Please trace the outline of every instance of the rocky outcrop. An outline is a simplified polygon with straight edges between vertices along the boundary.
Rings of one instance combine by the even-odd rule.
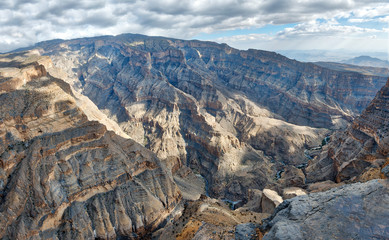
[[[117,135],[98,122],[89,120],[87,115],[77,106],[76,97],[68,83],[51,75],[45,70],[51,68],[50,59],[26,52],[16,54],[0,55],[0,73],[2,86],[0,99],[0,238],[7,239],[114,239],[124,237],[136,239],[157,228],[172,211],[180,200],[181,196],[171,174],[154,154],[134,141]]]
[[[305,176],[302,170],[293,166],[287,166],[286,165],[285,170],[286,171],[281,174],[281,178],[279,180],[280,185],[287,188],[288,187],[304,187],[305,185]]]
[[[235,240],[254,240],[258,239],[258,235],[256,230],[259,228],[259,224],[249,223],[243,223],[245,224],[240,224],[236,226],[235,231]]]
[[[188,240],[195,239],[199,240],[204,239],[213,239],[217,240],[234,239],[257,239],[261,234],[258,227],[260,222],[265,218],[270,216],[270,214],[253,212],[246,210],[236,209],[238,210],[232,210],[220,200],[212,199],[208,198],[203,195],[201,198],[195,201],[187,201],[184,205],[182,209],[180,209],[181,215],[171,219],[166,225],[166,226],[153,234],[151,239],[159,239],[163,240],[167,239]]]
[[[303,189],[296,187],[289,187],[291,188],[287,188],[283,189],[283,199],[289,199],[298,196],[307,195],[307,191]]]
[[[346,181],[365,181],[376,178],[384,178],[385,176],[381,173],[381,169],[389,164],[389,113],[387,109],[389,109],[389,79],[386,84],[377,94],[375,98],[370,104],[345,132],[339,132],[331,136],[331,142],[323,150],[320,156],[311,161],[307,169],[307,181],[312,182],[327,180],[332,180],[337,182]]]
[[[273,190],[269,189],[264,189],[262,193],[261,204],[261,208],[263,213],[269,213],[271,214],[277,206],[283,202],[283,200],[281,196],[279,196],[277,192]]]
[[[263,229],[268,231],[263,239],[338,239],[386,239],[389,235],[389,210],[387,207],[389,203],[389,184],[388,180],[373,180],[368,182],[351,184],[347,185],[324,192],[317,193],[313,193],[307,196],[301,196],[291,199],[286,200],[278,207],[273,215],[268,219],[264,221]]]

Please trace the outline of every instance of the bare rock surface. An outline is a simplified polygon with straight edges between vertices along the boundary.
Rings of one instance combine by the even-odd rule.
[[[247,199],[247,203],[242,206],[242,209],[247,209],[251,211],[258,212],[262,212],[261,204],[262,196],[262,191],[257,189],[250,189],[248,190]]]
[[[269,189],[264,189],[262,193],[261,204],[262,212],[267,213],[273,213],[274,209],[280,204],[284,201],[283,200],[281,196],[279,196],[277,192],[273,190]]]
[[[326,239],[386,239],[389,235],[389,180],[372,180],[365,183],[360,183],[348,184],[325,192],[315,193],[286,200],[276,209],[274,214],[268,219],[264,221],[263,229],[267,229],[268,231],[263,239]]]
[[[298,196],[307,195],[307,191],[303,189],[296,187],[289,187],[291,188],[287,188],[283,189],[283,199],[289,199]]]
[[[236,226],[235,231],[235,240],[254,240],[258,239],[258,237],[256,229],[257,229],[259,228],[259,224],[249,223],[243,223],[245,224],[240,224]]]
[[[181,196],[170,172],[153,153],[134,141],[117,135],[97,121],[90,121],[78,105],[71,87],[66,82],[50,75],[46,70],[52,66],[49,57],[42,57],[28,52],[0,55],[0,80],[1,84],[0,103],[0,239],[114,239],[124,237],[137,239],[156,228],[169,216],[180,200]]]
[[[381,178],[385,177],[381,173],[381,169],[389,163],[389,90],[389,78],[386,84],[377,94],[373,100],[360,116],[356,118],[349,128],[344,132],[339,132],[331,136],[331,142],[323,150],[320,156],[311,161],[307,169],[307,178],[308,182],[314,182],[328,180],[339,182],[344,181],[367,181],[371,179]]]
[[[247,235],[250,237],[255,237],[259,236],[259,223],[265,218],[270,216],[271,214],[254,212],[240,209],[235,210],[231,210],[223,201],[209,198],[203,195],[201,198],[195,201],[188,201],[185,203],[180,215],[173,219],[162,229],[156,232],[152,236],[153,239],[159,239],[163,240],[168,239],[187,240],[196,239],[200,240],[204,239],[225,240],[229,239],[231,240],[235,239],[237,235]],[[251,238],[242,238],[246,240]]]
[[[318,145],[330,129],[342,128],[365,108],[376,92],[385,82],[385,78],[352,73],[337,72],[311,64],[294,61],[275,53],[255,50],[241,51],[222,44],[126,34],[117,36],[110,36],[63,41],[50,41],[37,44],[35,48],[52,58],[55,66],[63,69],[70,76],[67,82],[95,103],[102,112],[118,124],[126,134],[157,154],[173,172],[184,164],[204,176],[209,183],[211,196],[241,199],[250,188],[262,189],[274,183],[273,178],[279,165],[284,164],[298,165],[306,162],[304,151],[307,146]]]

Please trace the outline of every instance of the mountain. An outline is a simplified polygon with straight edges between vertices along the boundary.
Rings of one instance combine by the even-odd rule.
[[[338,71],[353,72],[357,72],[366,75],[371,75],[375,76],[388,77],[389,75],[389,69],[388,67],[384,68],[376,67],[370,67],[362,66],[347,64],[332,62],[315,62],[313,63],[320,66]]]
[[[108,131],[105,125],[91,119],[100,116],[96,107],[87,105],[89,116],[82,110],[88,102],[77,97],[69,84],[54,76],[60,72],[54,68],[50,58],[27,52],[0,55],[0,197],[0,239],[68,239],[115,238],[141,236],[158,227],[173,211],[182,198],[170,172],[153,153],[134,141],[116,134],[112,131]]]
[[[272,52],[255,50],[241,51],[222,44],[125,34],[117,36],[109,36],[62,41],[58,40],[39,43],[34,47],[42,54],[50,56],[56,66],[64,70],[71,77],[67,80],[74,88],[94,102],[101,111],[118,124],[126,134],[157,154],[174,174],[183,166],[187,166],[207,178],[210,196],[230,198],[236,200],[246,196],[247,190],[251,188],[261,189],[275,184],[274,177],[277,171],[284,168],[284,164],[300,165],[306,162],[304,151],[306,147],[319,145],[330,129],[343,128],[366,107],[380,87],[386,83],[385,78],[354,73],[338,72],[309,63],[301,63]]]
[[[342,61],[341,63],[343,63],[361,66],[366,66],[382,68],[389,68],[389,62],[381,59],[368,56],[360,56],[354,58]]]
[[[0,237],[7,239],[214,239],[277,237],[285,222],[290,222],[304,233],[309,231],[298,225],[311,216],[318,220],[308,226],[317,227],[333,208],[341,214],[360,217],[343,210],[350,196],[355,196],[355,207],[365,203],[365,199],[381,209],[379,204],[369,200],[386,195],[379,182],[349,185],[323,193],[314,194],[346,183],[388,177],[387,97],[389,84],[385,77],[333,70],[310,63],[301,63],[272,52],[254,50],[240,51],[224,44],[125,34],[69,40],[56,40],[39,43],[34,47],[0,56]],[[361,218],[362,224],[374,223],[370,218]],[[368,237],[380,232],[375,228],[372,235],[359,235]],[[263,219],[272,214],[270,218],[261,225]],[[379,220],[386,212],[380,210]],[[338,230],[333,237],[342,236]],[[370,191],[361,191],[361,186]]]
[[[307,181],[312,182],[327,180],[333,180],[338,182],[345,181],[364,181],[375,178],[379,178],[384,175],[381,171],[385,166],[389,164],[389,111],[389,78],[386,84],[377,94],[373,100],[360,116],[356,118],[346,131],[336,132],[331,138],[331,142],[325,147],[320,156],[312,160],[306,169],[307,173]]]

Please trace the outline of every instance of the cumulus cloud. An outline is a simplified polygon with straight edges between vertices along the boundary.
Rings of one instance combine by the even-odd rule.
[[[272,38],[288,38],[325,33],[368,33],[368,29],[356,26],[342,26],[331,23],[331,19],[348,18],[352,24],[361,23],[366,19],[376,18],[386,22],[389,9],[388,0],[233,0],[106,0],[2,0],[2,7],[0,11],[0,52],[30,45],[38,41],[56,38],[70,38],[112,34],[113,35],[129,32],[189,39],[201,33],[209,33],[245,29],[260,28],[269,24],[298,24],[293,28],[282,31],[275,36],[249,35],[243,37],[235,37],[235,43],[239,38],[243,42],[257,38],[262,40]],[[318,19],[324,19],[328,24],[312,24]]]

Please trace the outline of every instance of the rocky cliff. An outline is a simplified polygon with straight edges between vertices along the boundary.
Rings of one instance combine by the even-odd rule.
[[[268,231],[263,238],[265,240],[270,239],[274,240],[283,239],[346,239],[387,239],[389,235],[389,211],[387,207],[389,203],[389,180],[373,180],[365,183],[350,184],[324,192],[301,196],[291,199],[286,200],[277,208],[272,216],[263,222],[263,230]]]
[[[356,118],[346,131],[337,133],[332,136],[330,144],[324,148],[321,155],[311,161],[307,169],[307,181],[314,182],[324,180],[333,180],[338,182],[345,181],[364,181],[376,178],[385,178],[382,169],[389,164],[389,111],[389,78],[387,84],[379,91],[374,99],[358,118]]]
[[[49,74],[47,70],[53,68],[51,61],[48,57],[42,57],[28,52],[0,55],[0,235],[1,239],[93,239],[138,238],[158,227],[174,209],[181,198],[179,191],[173,180],[172,175],[153,153],[134,141],[115,134],[99,122],[90,120],[78,105],[83,100],[78,99],[69,84]],[[89,116],[101,116],[92,109],[89,109]]]
[[[276,53],[254,50],[240,51],[223,44],[208,42],[182,40],[126,34],[122,35],[64,41],[60,40],[40,43],[35,46],[41,53],[50,56],[56,66],[65,70],[70,77],[67,81],[76,89],[90,99],[112,120],[118,123],[125,133],[157,154],[174,173],[181,165],[187,165],[207,178],[212,195],[231,197],[238,199],[246,194],[248,188],[263,189],[266,185],[273,184],[276,171],[283,168],[284,164],[300,165],[305,162],[304,149],[308,146],[319,145],[330,128],[338,128],[344,126],[365,108],[385,81],[383,78],[352,73],[344,73],[288,59]]]

